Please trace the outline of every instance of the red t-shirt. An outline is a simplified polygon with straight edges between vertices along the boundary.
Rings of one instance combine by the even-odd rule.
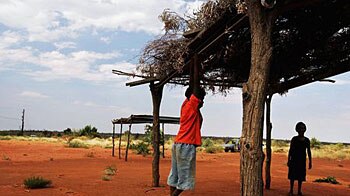
[[[201,132],[200,132],[202,121],[202,117],[198,107],[199,105],[202,101],[195,96],[191,94],[190,100],[186,99],[183,103],[181,109],[180,122],[180,126],[179,131],[175,139],[175,143],[180,143],[193,144],[197,146],[201,146]]]

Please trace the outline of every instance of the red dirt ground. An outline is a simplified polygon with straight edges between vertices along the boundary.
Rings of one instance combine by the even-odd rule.
[[[131,153],[128,162],[111,156],[111,149],[96,148],[82,149],[67,148],[62,143],[51,143],[4,140],[0,142],[0,195],[97,195],[101,196],[110,195],[126,196],[155,195],[169,195],[166,179],[170,168],[170,153],[166,152],[166,158],[161,160],[160,166],[161,182],[161,187],[157,188],[151,187],[151,171],[152,156],[145,157]],[[181,195],[215,196],[239,195],[239,153],[223,153],[215,154],[197,153],[197,182],[195,190],[186,192]],[[322,159],[313,159],[313,169],[307,172],[307,182],[303,184],[303,195],[350,195],[350,160],[341,161]],[[264,195],[287,195],[289,187],[289,182],[287,178],[286,156],[282,154],[274,154],[272,160],[272,181],[271,190],[265,190]],[[32,190],[24,189],[23,180],[33,175],[42,177],[52,180],[53,184],[51,188]],[[115,165],[118,171],[111,181],[102,181],[104,168],[111,165]],[[334,175],[341,185],[335,185],[311,182],[317,178],[321,178]],[[93,152],[93,157],[89,156]]]

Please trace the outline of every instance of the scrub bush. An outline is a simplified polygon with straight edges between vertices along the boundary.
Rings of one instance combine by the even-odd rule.
[[[34,189],[43,188],[47,188],[52,183],[51,180],[44,179],[43,177],[39,176],[33,176],[24,180],[24,184],[26,188]]]

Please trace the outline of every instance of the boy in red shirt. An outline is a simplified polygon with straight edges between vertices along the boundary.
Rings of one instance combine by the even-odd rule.
[[[170,173],[168,179],[168,184],[170,187],[170,196],[176,196],[185,190],[190,190],[194,188],[195,180],[196,158],[196,147],[201,145],[201,133],[200,131],[202,123],[202,116],[199,109],[203,106],[203,102],[205,95],[204,89],[200,87],[199,82],[199,75],[198,64],[194,63],[194,70],[193,77],[190,78],[190,87],[185,91],[186,98],[182,105],[181,109],[180,122],[180,126],[179,131],[175,139],[172,149],[172,165]]]

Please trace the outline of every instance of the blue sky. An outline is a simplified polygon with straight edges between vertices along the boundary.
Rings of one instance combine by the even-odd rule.
[[[0,130],[20,128],[21,109],[26,108],[25,129],[62,130],[69,127],[78,129],[90,124],[98,128],[99,132],[110,132],[112,128],[111,119],[129,116],[131,114],[152,114],[151,96],[147,85],[130,88],[124,85],[132,79],[112,74],[111,69],[130,71],[135,69],[140,52],[147,42],[162,34],[162,24],[157,17],[164,9],[168,8],[179,13],[190,13],[204,1],[166,0],[107,0],[65,1],[53,0],[49,2],[42,0],[1,0],[0,8]],[[334,78],[337,82],[333,84],[321,82],[311,84],[290,91],[284,96],[274,95],[272,103],[273,138],[289,139],[295,134],[294,127],[297,121],[304,121],[308,128],[306,135],[323,141],[350,142],[350,98],[350,73],[340,75]],[[207,95],[202,111],[204,119],[202,135],[230,136],[239,136],[242,125],[242,105],[240,89],[234,89],[225,97],[221,95]],[[185,88],[169,86],[165,88],[161,109],[161,115],[178,116]],[[178,126],[166,126],[166,133],[176,134]],[[134,132],[143,132],[143,126],[135,126]]]

